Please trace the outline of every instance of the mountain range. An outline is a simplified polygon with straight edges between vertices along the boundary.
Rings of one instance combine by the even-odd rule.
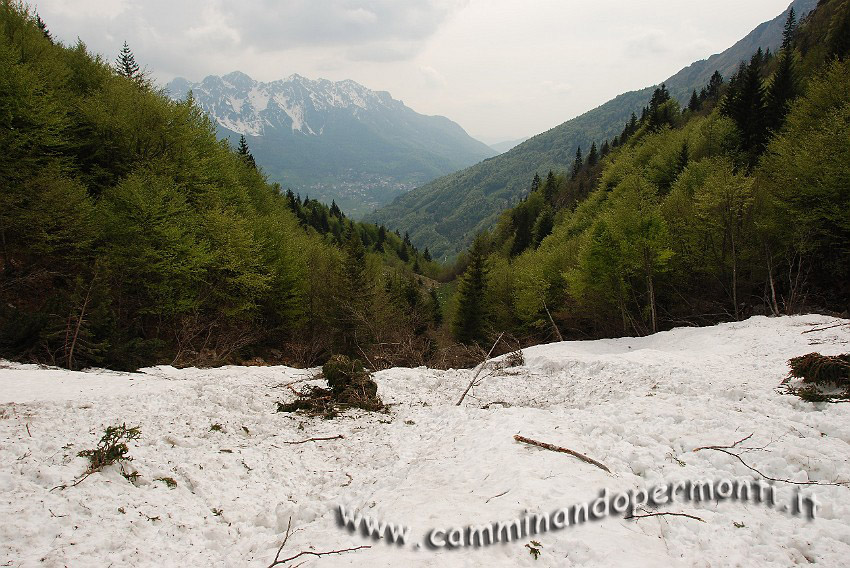
[[[545,177],[548,170],[565,171],[571,166],[578,146],[586,151],[594,140],[598,144],[619,134],[633,112],[638,113],[648,102],[656,85],[622,94],[598,107],[534,137],[499,155],[462,170],[437,179],[399,197],[392,203],[367,216],[367,220],[385,224],[391,228],[409,232],[412,242],[420,247],[428,246],[435,258],[444,259],[451,258],[467,248],[477,233],[492,226],[502,211],[514,204],[527,192],[536,172]],[[787,10],[772,20],[761,24],[733,46],[721,53],[689,65],[664,81],[672,96],[685,105],[693,89],[700,90],[717,69],[725,78],[733,75],[742,60],[748,60],[759,47],[775,50],[781,45],[783,28],[789,10],[793,6],[798,20],[815,8],[818,0],[794,0]]]
[[[243,134],[256,160],[270,180],[304,195],[329,203],[333,200],[348,214],[357,217],[430,180],[468,166],[496,154],[495,150],[469,136],[459,125],[444,117],[420,115],[386,92],[371,90],[353,81],[312,80],[296,74],[274,82],[259,82],[238,70],[223,76],[208,76],[198,84],[178,77],[165,87],[174,99],[183,99],[190,90],[196,102],[214,121],[220,137],[228,139],[234,147]]]

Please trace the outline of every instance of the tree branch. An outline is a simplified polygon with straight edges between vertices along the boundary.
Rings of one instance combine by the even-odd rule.
[[[623,518],[626,519],[637,519],[649,517],[662,516],[678,516],[690,518],[705,523],[705,520],[697,516],[684,513],[666,512],[654,512],[656,513],[651,513],[635,515],[630,515]]]
[[[740,455],[735,453],[730,450],[752,437],[754,433],[735,442],[731,445],[725,446],[713,445],[715,446],[706,446],[695,448],[692,452],[697,452],[703,450],[712,450],[721,452],[737,459],[744,467],[757,474],[764,479],[769,481],[785,483],[796,485],[817,485],[846,486],[850,485],[848,481],[835,482],[813,481],[795,481],[787,479],[775,478],[767,475],[747,463]]]
[[[460,406],[470,390],[476,385],[476,381],[481,372],[484,368],[486,364],[489,360],[492,353],[504,334],[503,331],[498,337],[488,353],[484,360],[480,365],[477,371],[474,375],[472,379],[467,387],[456,404],[456,406]]]
[[[319,437],[311,438],[300,441],[285,441],[281,443],[293,445],[297,444],[301,444],[309,442],[322,441],[339,439],[343,439],[344,437],[342,434],[328,437]]]
[[[610,474],[611,472],[609,468],[600,462],[593,459],[585,455],[570,449],[530,439],[516,434],[513,438],[517,441],[536,446],[552,451],[569,454],[585,462],[596,466]]]

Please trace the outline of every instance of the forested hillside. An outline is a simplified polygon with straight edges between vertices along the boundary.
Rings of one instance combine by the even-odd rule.
[[[365,353],[376,343],[392,346],[372,356],[407,357],[427,352],[440,311],[436,295],[428,290],[428,279],[415,273],[434,274],[439,268],[405,238],[378,226],[350,222],[334,203],[330,208],[268,184],[245,143],[235,151],[216,139],[214,126],[192,100],[172,102],[145,79],[128,48],[113,65],[90,53],[81,41],[70,47],[56,43],[42,19],[17,1],[1,0],[0,5],[0,327],[0,357],[43,362],[77,368],[95,364],[122,369],[154,363],[213,364],[258,356],[308,365],[332,352]]]
[[[799,29],[793,16],[786,19],[780,51],[769,54],[759,50],[726,82],[717,73],[683,111],[664,86],[655,90],[640,119],[630,122],[614,140],[575,157],[571,171],[530,180],[531,191],[520,204],[504,212],[493,232],[483,232],[458,263],[465,268],[459,287],[452,329],[458,341],[483,342],[506,329],[533,342],[552,338],[647,334],[665,328],[740,319],[753,314],[786,314],[814,308],[838,313],[850,311],[850,44],[850,1],[824,0]]]
[[[655,86],[620,95],[597,108],[534,137],[505,153],[458,172],[443,177],[403,195],[366,218],[409,231],[413,242],[421,246],[428,245],[437,258],[452,258],[468,246],[478,232],[492,227],[501,211],[515,204],[528,190],[530,181],[536,172],[544,176],[550,169],[557,172],[568,170],[578,147],[587,153],[592,142],[598,145],[618,134],[633,113],[639,113],[651,96]],[[689,66],[664,82],[671,94],[682,106],[686,105],[694,89],[699,92],[716,70],[726,79],[734,74],[741,60],[747,59],[759,48],[774,51],[781,46],[783,27],[788,11],[761,25],[726,51]],[[817,0],[795,0],[791,5],[799,17],[812,10]]]
[[[71,47],[56,43],[37,14],[15,1],[1,0],[0,15],[0,357],[79,368],[94,365],[123,369],[158,363],[206,365],[257,359],[305,365],[323,361],[336,352],[364,358],[374,368],[397,364],[459,365],[477,361],[478,347],[504,331],[529,344],[552,338],[643,334],[665,328],[738,319],[753,313],[792,313],[812,308],[841,312],[850,308],[850,193],[850,65],[850,0],[824,0],[799,28],[793,18],[786,19],[780,50],[753,53],[728,81],[717,72],[692,93],[684,109],[666,85],[654,89],[620,130],[570,157],[571,169],[529,176],[521,201],[502,213],[493,232],[484,232],[453,266],[443,267],[403,235],[378,225],[352,222],[335,203],[328,206],[268,183],[244,138],[236,149],[216,139],[215,126],[192,100],[173,102],[150,84],[127,47],[113,64],[89,53],[82,41]]]

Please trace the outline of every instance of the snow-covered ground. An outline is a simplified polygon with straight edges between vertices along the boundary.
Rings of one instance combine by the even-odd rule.
[[[277,402],[295,396],[285,384],[311,377],[311,372],[281,367],[230,367],[214,369],[151,368],[132,374],[103,371],[76,373],[0,361],[0,566],[268,566],[274,558],[291,517],[292,532],[280,558],[306,551],[322,552],[365,545],[372,547],[336,556],[303,556],[284,565],[333,566],[785,566],[797,564],[846,565],[850,556],[850,487],[833,485],[804,486],[821,504],[814,521],[754,502],[674,502],[657,509],[700,517],[659,516],[628,520],[616,516],[489,547],[432,550],[422,545],[429,531],[509,520],[531,511],[547,512],[595,499],[603,489],[616,492],[673,481],[746,477],[754,475],[740,461],[719,451],[691,451],[703,445],[728,445],[752,433],[742,456],[751,465],[774,479],[850,481],[850,405],[807,403],[776,388],[787,374],[786,359],[813,351],[834,354],[850,351],[850,326],[802,333],[837,321],[815,315],[772,319],[762,317],[702,329],[678,329],[649,337],[544,345],[525,350],[526,365],[490,375],[458,408],[454,405],[472,375],[469,370],[392,369],[375,374],[381,397],[392,406],[388,413],[349,412],[331,421],[275,412]],[[141,428],[142,437],[129,448],[139,478],[133,485],[113,466],[67,489],[50,489],[75,481],[88,465],[76,452],[95,447],[106,426],[123,423]],[[410,538],[404,547],[370,539],[337,526],[339,503],[377,519],[411,526]],[[607,465],[611,474],[571,456],[515,442],[516,433],[583,453]],[[776,483],[780,502],[790,501],[792,485]],[[525,545],[533,539],[541,543],[537,561]],[[344,438],[298,444],[285,443],[338,435]],[[171,490],[159,478],[172,477],[178,484]]]

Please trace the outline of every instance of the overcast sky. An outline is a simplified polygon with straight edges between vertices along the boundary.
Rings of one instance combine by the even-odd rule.
[[[125,39],[139,62],[162,84],[179,75],[195,82],[210,74],[222,75],[237,69],[265,82],[298,73],[313,79],[354,80],[374,90],[385,90],[420,113],[444,115],[461,124],[470,134],[488,143],[529,136],[549,129],[624,92],[660,82],[688,64],[728,48],[757,25],[780,14],[791,0],[643,0],[228,0],[37,0],[35,6],[55,37],[68,44],[80,37],[90,49],[113,61]]]

